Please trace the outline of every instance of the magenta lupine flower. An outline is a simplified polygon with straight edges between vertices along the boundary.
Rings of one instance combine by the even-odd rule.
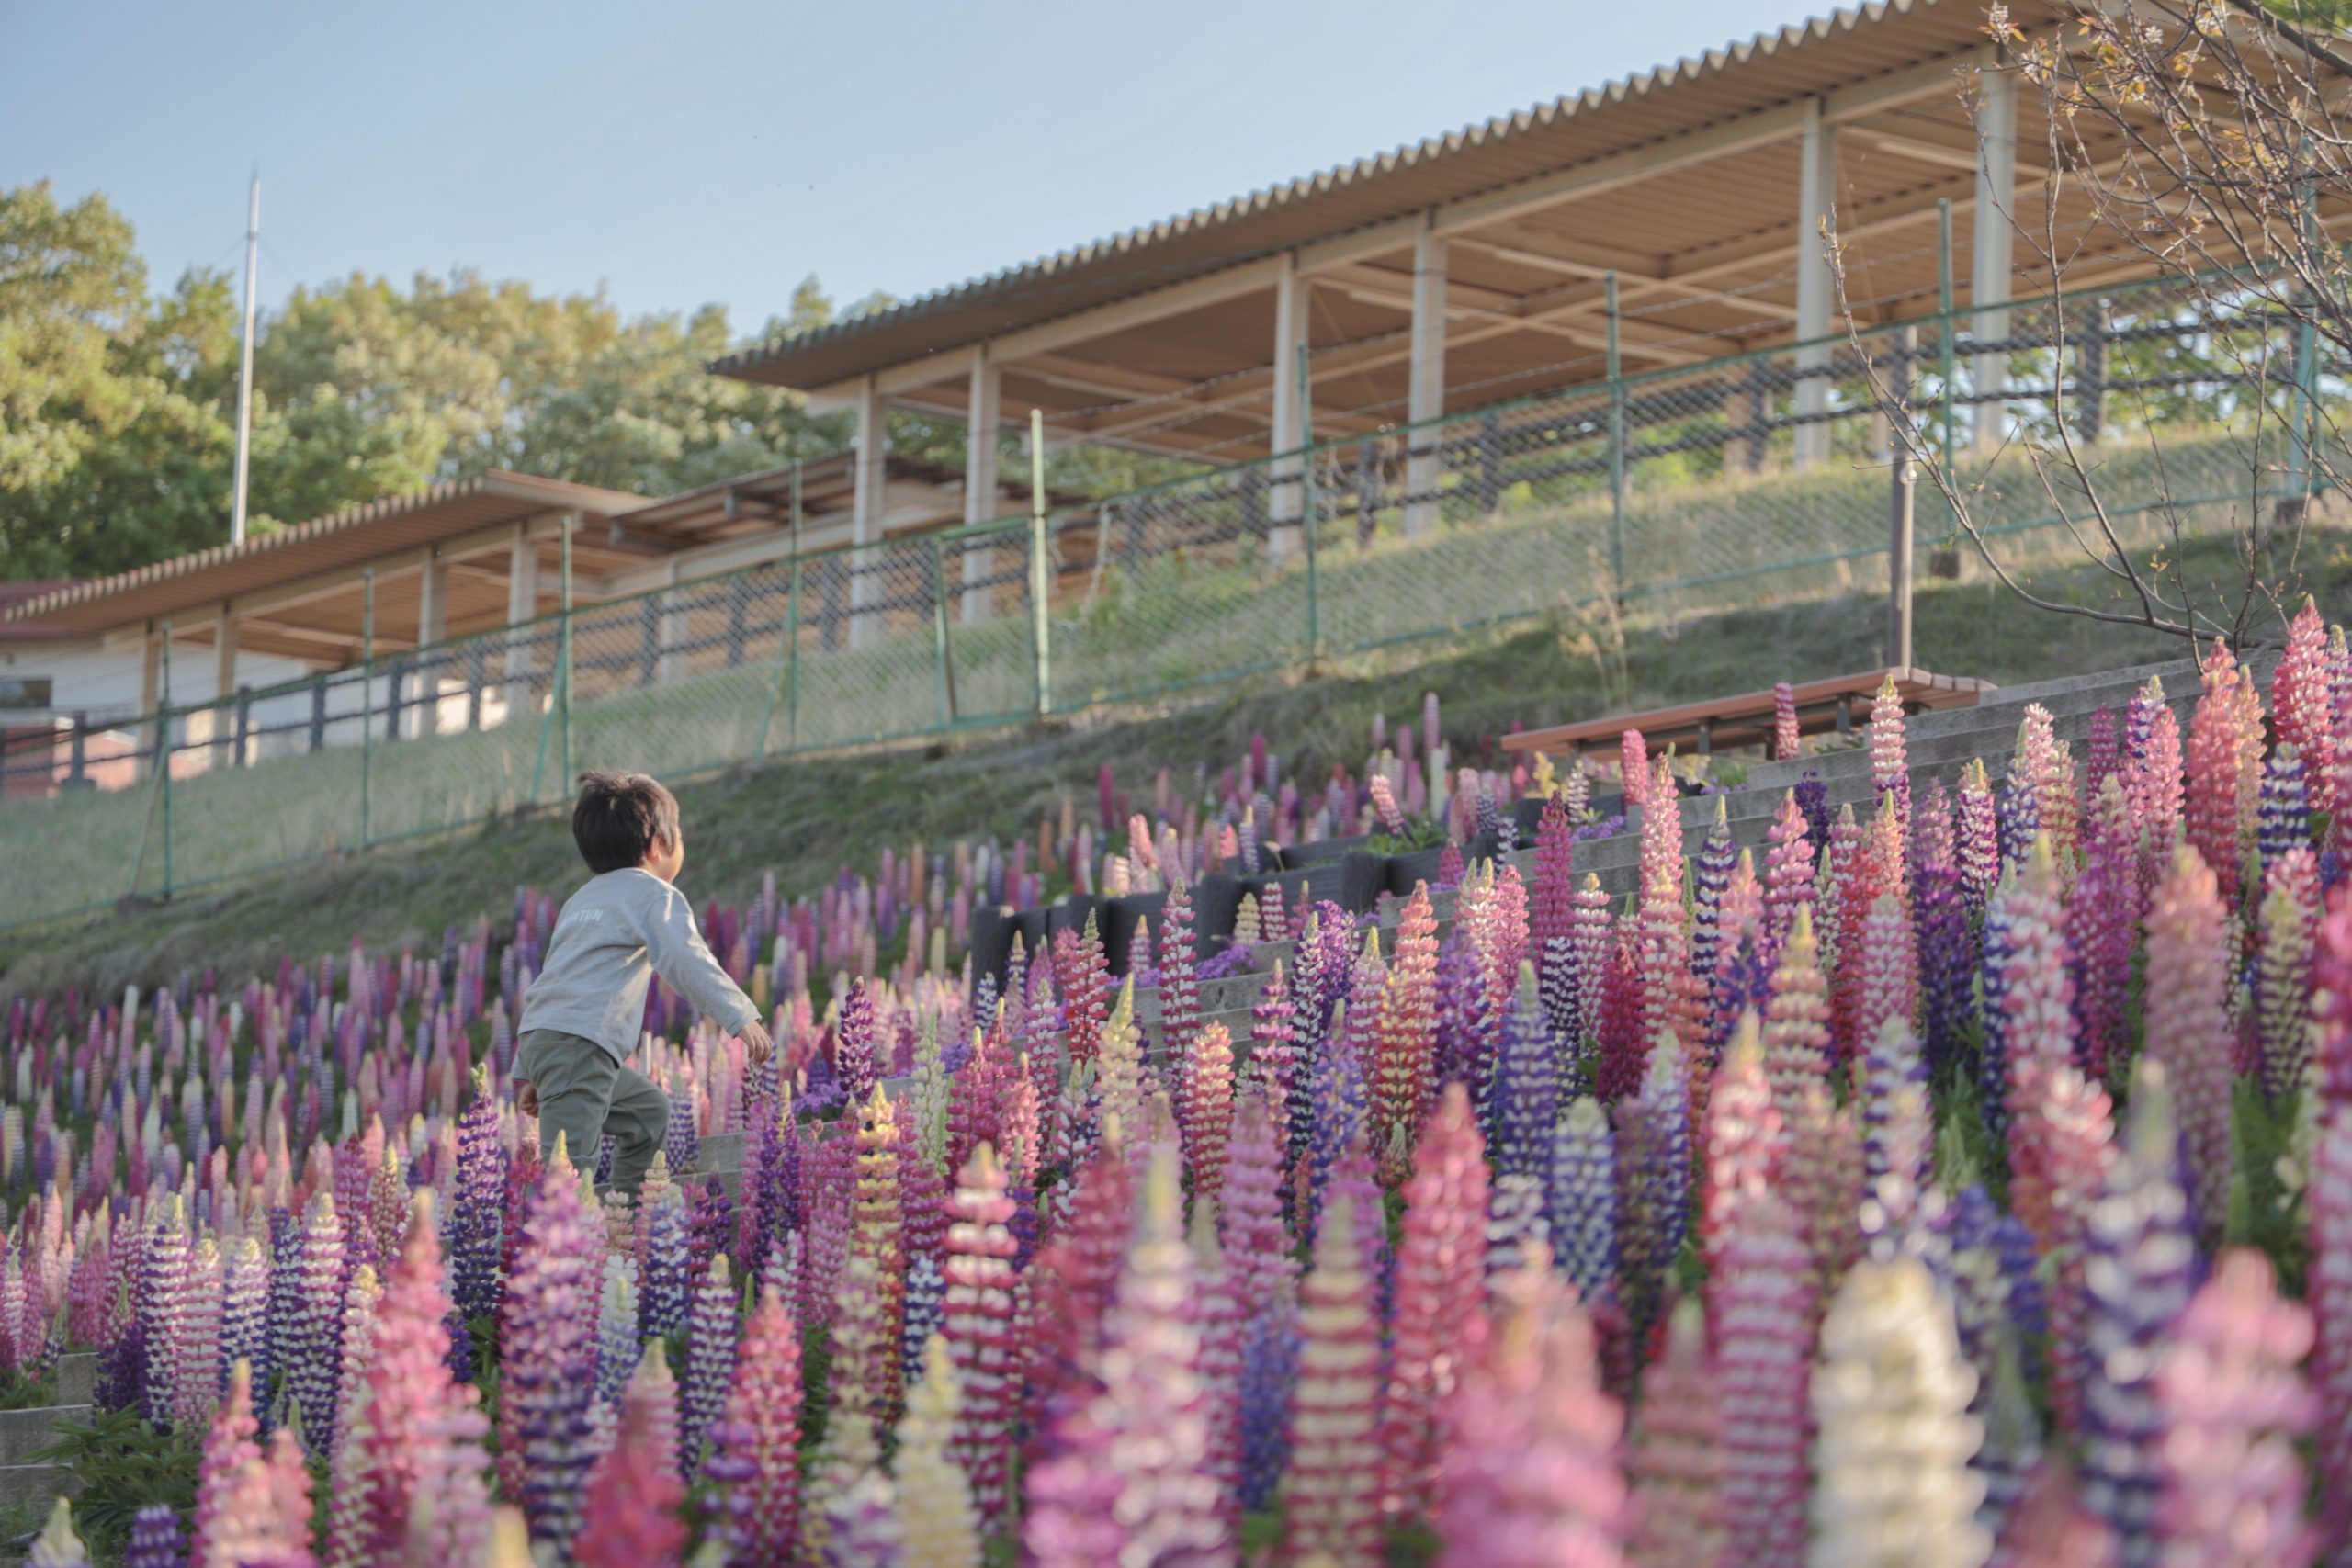
[[[686,1542],[686,1530],[678,1515],[686,1493],[676,1466],[679,1438],[675,1383],[669,1371],[663,1341],[650,1343],[624,1393],[615,1441],[591,1472],[573,1556],[580,1568],[676,1568]]]
[[[1488,1178],[1476,1122],[1463,1085],[1452,1084],[1430,1114],[1405,1190],[1405,1213],[1396,1268],[1393,1339],[1381,1442],[1391,1495],[1388,1511],[1409,1517],[1428,1514],[1434,1500],[1434,1474],[1448,1444],[1441,1410],[1483,1325],[1485,1239]]]
[[[1296,1384],[1293,1394],[1292,1456],[1284,1489],[1284,1555],[1293,1562],[1314,1560],[1319,1554],[1339,1564],[1376,1561],[1380,1549],[1382,1374],[1381,1330],[1373,1280],[1364,1269],[1356,1204],[1345,1194],[1335,1193],[1316,1244],[1314,1267],[1303,1283]]]
[[[436,1235],[432,1188],[417,1192],[401,1252],[390,1267],[378,1307],[366,1382],[366,1418],[371,1432],[364,1481],[367,1495],[365,1562],[390,1560],[402,1551],[415,1513],[430,1516],[453,1563],[478,1560],[488,1547],[489,1484],[482,1439],[489,1428],[474,1386],[452,1382],[447,1367],[448,1301]]]
[[[2301,1568],[2314,1559],[2318,1533],[2305,1517],[2306,1481],[2297,1444],[2312,1429],[2315,1403],[2298,1369],[2312,1343],[2312,1316],[2301,1303],[2280,1298],[2270,1261],[2252,1247],[2234,1247],[2222,1254],[2213,1274],[2193,1297],[2160,1356],[2154,1386],[2163,1422],[2161,1450],[2163,1490],[2156,1511],[2162,1560],[2259,1568]]]
[[[1774,735],[1771,756],[1775,761],[1797,758],[1802,752],[1801,734],[1792,684],[1784,680],[1774,684]]]
[[[1242,1513],[1239,1491],[1242,1469],[1241,1377],[1250,1315],[1218,1234],[1214,1205],[1194,1204],[1188,1238],[1195,1274],[1200,1350],[1197,1363],[1205,1432],[1203,1469],[1216,1488],[1219,1521],[1226,1536],[1238,1535]]]
[[[2261,908],[2262,938],[2256,988],[2256,1012],[2260,1073],[2265,1093],[2275,1102],[2303,1084],[2310,1059],[2312,958],[2322,910],[2317,861],[2308,845],[2301,845],[2264,867],[2266,892]]]
[[[593,1258],[587,1198],[560,1143],[523,1227],[521,1254],[508,1282],[503,1327],[501,1435],[513,1472],[506,1492],[522,1502],[534,1540],[547,1541],[562,1552],[578,1534],[583,1489],[592,1461],[595,1306],[601,1286]]]
[[[2122,765],[2121,736],[2112,709],[2103,703],[2092,715],[2086,740],[2084,782],[2086,799],[2096,802],[2107,780],[2119,774]]]
[[[1762,945],[1768,967],[1776,965],[1781,950],[1791,937],[1801,913],[1811,910],[1815,893],[1815,851],[1807,821],[1792,790],[1784,793],[1783,801],[1770,829],[1764,884],[1764,938]]]
[[[2179,1159],[2170,1087],[2162,1063],[2143,1056],[2132,1087],[2127,1131],[2109,1167],[2104,1195],[2089,1213],[2082,1341],[2086,1364],[2083,1495],[2086,1503],[2114,1532],[2124,1568],[2141,1568],[2158,1560],[2156,1513],[2162,1477],[2163,1414],[2153,1388],[2155,1365],[2191,1295],[2197,1261],[2188,1200],[2177,1174]]]
[[[1191,1177],[1195,1201],[1216,1201],[1225,1172],[1225,1148],[1230,1134],[1233,1111],[1233,1055],[1228,1033],[1223,1023],[1213,1023],[1194,1034],[1182,1062],[1180,1077],[1185,1090],[1181,1122],[1185,1167]]]
[[[1442,1463],[1438,1529],[1450,1561],[1520,1568],[1563,1563],[1616,1564],[1632,1520],[1620,1447],[1623,1430],[1623,1408],[1601,1388],[1592,1322],[1557,1275],[1539,1262],[1503,1281],[1490,1347],[1464,1368],[1459,1388],[1449,1401],[1455,1433]]]
[[[798,1449],[803,1393],[799,1331],[782,1292],[766,1286],[745,1323],[723,1419],[709,1430],[714,1450],[709,1462],[723,1522],[720,1530],[730,1568],[791,1561],[797,1544],[799,1498]]]
[[[691,1475],[699,1461],[706,1433],[721,1414],[733,1378],[736,1357],[736,1290],[727,1260],[722,1257],[714,1258],[697,1284],[686,1326],[685,1378],[678,1405],[678,1461],[681,1474]]]
[[[1783,1199],[1767,1190],[1738,1197],[1726,1218],[1719,1268],[1710,1273],[1707,1303],[1716,1331],[1716,1368],[1723,1424],[1724,1486],[1729,1536],[1753,1562],[1779,1563],[1801,1561],[1805,1542],[1809,1371],[1813,1354],[1814,1273],[1799,1214]]]
[[[2223,901],[2234,904],[2241,879],[2243,848],[2250,834],[2261,752],[2260,702],[2225,644],[2216,640],[2203,665],[2203,689],[2192,716],[2188,743],[2183,809],[2188,840],[2212,873]]]
[[[2148,918],[2145,1056],[2165,1066],[2184,1135],[2198,1234],[2212,1241],[2221,1235],[2231,1177],[2230,1129],[2233,1032],[2224,1010],[2231,948],[2226,914],[2213,873],[2187,844],[2177,847],[2172,872],[2155,891]]]
[[[2321,1519],[2323,1551],[2338,1553],[2352,1529],[2352,1493],[2338,1479],[2352,1472],[2352,1111],[2335,1104],[2323,1111],[2312,1157],[2311,1179],[2304,1201],[2310,1221],[2310,1253],[2305,1292],[2314,1319],[2315,1347],[2312,1360],[2312,1382],[2319,1410],[2315,1438],[2321,1475],[2326,1479]]]
[[[1974,760],[1963,770],[1955,798],[1955,855],[1962,899],[1973,922],[1981,919],[1999,879],[2001,861],[1996,803],[1982,759]]]
[[[1635,1523],[1627,1556],[1643,1568],[1719,1568],[1727,1551],[1722,1426],[1717,1377],[1706,1343],[1703,1312],[1696,1302],[1683,1301],[1672,1313],[1663,1354],[1644,1381],[1644,1394],[1631,1435],[1629,1470],[1635,1503]]]

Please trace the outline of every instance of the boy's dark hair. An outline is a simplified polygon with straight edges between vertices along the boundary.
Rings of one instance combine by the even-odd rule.
[[[649,775],[613,770],[582,773],[572,820],[575,841],[588,866],[598,874],[640,865],[657,838],[675,841],[679,831],[678,806],[673,794]]]

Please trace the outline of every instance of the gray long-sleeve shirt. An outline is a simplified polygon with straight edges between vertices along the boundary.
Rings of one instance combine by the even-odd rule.
[[[699,932],[689,901],[670,884],[639,867],[594,875],[566,902],[554,927],[544,965],[526,991],[517,1036],[533,1030],[554,1030],[595,1041],[617,1061],[636,1048],[642,1029],[647,989],[655,972],[727,1032],[735,1032],[758,1017],[758,1009],[720,966]]]

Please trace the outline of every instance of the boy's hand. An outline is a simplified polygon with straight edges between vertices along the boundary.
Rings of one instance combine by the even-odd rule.
[[[772,1052],[773,1043],[770,1035],[763,1024],[755,1019],[744,1026],[738,1034],[745,1044],[750,1064],[755,1066],[764,1063]]]
[[[518,1085],[517,1106],[519,1113],[526,1116],[537,1116],[539,1109],[538,1095],[535,1083],[525,1081]]]

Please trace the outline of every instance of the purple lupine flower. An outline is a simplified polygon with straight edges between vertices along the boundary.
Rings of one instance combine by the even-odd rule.
[[[1690,971],[1703,982],[1711,982],[1715,973],[1721,934],[1719,919],[1723,897],[1736,863],[1737,849],[1728,825],[1725,805],[1719,799],[1715,817],[1693,862]]]
[[[1498,1173],[1541,1182],[1547,1177],[1551,1157],[1552,1130],[1557,1117],[1558,1080],[1554,1043],[1538,1010],[1532,973],[1523,966],[1519,994],[1504,1016],[1495,1083],[1487,1100],[1486,1123]]]
[[[641,1313],[633,1264],[627,1257],[616,1255],[605,1258],[597,1323],[594,1380],[600,1420],[607,1420],[616,1406],[644,1348],[639,1330]]]
[[[1973,761],[1963,772],[1957,794],[1954,819],[1954,864],[1960,875],[1962,901],[1973,924],[1980,920],[1999,878],[2001,863],[1997,809],[1982,759]]]
[[[231,1243],[224,1259],[219,1362],[223,1373],[242,1359],[251,1365],[254,1382],[266,1389],[272,1371],[268,1333],[269,1266],[258,1241],[249,1235]]]
[[[2101,1198],[2088,1214],[2089,1261],[2085,1270],[2086,1440],[2083,1452],[2083,1502],[2113,1531],[2122,1568],[2146,1568],[2159,1558],[2156,1515],[2162,1478],[2159,1450],[2165,1431],[2154,1384],[2158,1355],[2191,1297],[2198,1267],[2169,1081],[2161,1064],[2143,1058],[2135,1074],[2124,1134],[2119,1141]]]
[[[458,1118],[458,1158],[454,1197],[449,1214],[449,1255],[453,1297],[461,1314],[469,1318],[495,1315],[499,1301],[501,1259],[504,1247],[506,1154],[500,1135],[498,1101],[490,1094],[487,1066],[474,1073],[472,1099]]]
[[[680,1393],[678,1418],[679,1462],[683,1475],[692,1477],[706,1435],[722,1412],[734,1375],[737,1351],[735,1291],[728,1262],[723,1256],[713,1259],[695,1287],[688,1322],[684,1380]]]
[[[2110,776],[2095,797],[2084,863],[2066,896],[2065,920],[2074,984],[2081,1065],[2089,1077],[2105,1079],[2110,1056],[2123,1046],[2132,945],[2141,906],[2137,830],[2119,779]]]
[[[1690,1090],[1683,1053],[1670,1034],[1662,1034],[1653,1051],[1639,1091],[1617,1108],[1617,1142],[1623,1269],[1623,1300],[1635,1345],[1645,1344],[1664,1299],[1668,1271],[1681,1250],[1689,1229],[1690,1201]]]
[[[2007,769],[1997,803],[1998,845],[2002,861],[2011,866],[2022,865],[2036,835],[2041,829],[2041,792],[2026,750],[2021,747],[2012,756]]]
[[[673,1078],[669,1089],[670,1106],[664,1150],[672,1170],[682,1173],[693,1170],[699,1161],[699,1134],[695,1110],[692,1080],[681,1073]]]
[[[521,1502],[533,1538],[564,1551],[577,1533],[586,1476],[592,1461],[595,1303],[598,1285],[591,1224],[581,1183],[567,1158],[553,1157],[523,1225],[521,1249],[510,1279],[503,1310],[501,1427],[503,1444],[512,1467],[508,1494]]]
[[[1989,1395],[2000,1340],[2006,1329],[2019,1335],[2021,1357],[2047,1327],[2048,1309],[2042,1282],[2037,1270],[2038,1254],[2030,1232],[2019,1218],[2001,1212],[1980,1182],[1962,1189],[1949,1209],[1948,1244],[1943,1260],[1945,1279],[1952,1295],[1962,1352],[1980,1371],[1980,1394]]]
[[[300,1237],[296,1306],[282,1367],[291,1406],[300,1414],[304,1438],[315,1452],[332,1452],[335,1414],[334,1404],[340,1367],[346,1253],[344,1225],[331,1193],[322,1189],[312,1197],[305,1212]]]
[[[1613,1293],[1619,1276],[1619,1201],[1614,1140],[1607,1114],[1598,1100],[1581,1096],[1573,1100],[1555,1125],[1546,1198],[1547,1227],[1555,1263],[1576,1286],[1580,1301],[1597,1303]]]
[[[655,1198],[645,1214],[643,1253],[639,1261],[639,1325],[641,1340],[669,1337],[685,1322],[689,1236],[681,1190],[669,1186]],[[624,1374],[634,1367],[634,1358]]]
[[[1343,1154],[1363,1139],[1369,1113],[1369,1094],[1359,1057],[1345,1041],[1336,1041],[1316,1059],[1310,1100],[1310,1134],[1307,1159],[1310,1179],[1308,1222],[1304,1228],[1310,1240],[1317,1232],[1329,1183]]]
[[[845,1100],[854,1106],[865,1103],[882,1073],[873,1002],[863,976],[852,978],[848,995],[840,1010],[833,1065]]]
[[[692,1276],[705,1272],[712,1257],[729,1254],[735,1239],[734,1206],[728,1195],[721,1178],[713,1174],[695,1189],[689,1221],[688,1268]]]
[[[2257,846],[2265,865],[2275,863],[2291,849],[2310,846],[2309,792],[2304,763],[2293,743],[2281,743],[2270,753],[2260,783],[2257,805]]]
[[[141,1259],[136,1308],[144,1356],[141,1382],[145,1416],[153,1423],[170,1423],[177,1402],[176,1370],[182,1348],[183,1300],[191,1258],[191,1243],[184,1213],[176,1194],[155,1206]]]
[[[1807,835],[1816,862],[1828,845],[1832,826],[1832,814],[1828,805],[1826,785],[1816,773],[1808,771],[1793,787],[1792,792],[1796,805],[1806,825]]]
[[[1876,1191],[1882,1179],[1891,1177],[1915,1191],[1927,1181],[1928,1148],[1925,1140],[1908,1139],[1896,1134],[1903,1114],[1897,1099],[1906,1088],[1923,1088],[1928,1079],[1917,1036],[1905,1019],[1891,1019],[1871,1042],[1860,1069],[1865,1191]]]
[[[1932,789],[1917,818],[1920,828],[1914,839],[1913,896],[1914,949],[1918,955],[1925,1055],[1931,1070],[1939,1071],[1952,1060],[1977,1010],[1974,983],[1978,962],[1976,935],[1971,925],[1961,872],[1953,858],[1950,828],[1939,788]]]
[[[920,1379],[927,1341],[944,1325],[945,1282],[940,1258],[920,1255],[909,1264],[905,1280],[900,1355],[903,1382],[910,1385]]]
[[[1436,1076],[1439,1084],[1460,1081],[1479,1097],[1491,1073],[1496,1034],[1476,950],[1467,935],[1456,926],[1442,941],[1438,960]]]
[[[133,1517],[121,1568],[186,1568],[186,1541],[175,1510],[168,1504],[158,1503],[141,1506]]]

